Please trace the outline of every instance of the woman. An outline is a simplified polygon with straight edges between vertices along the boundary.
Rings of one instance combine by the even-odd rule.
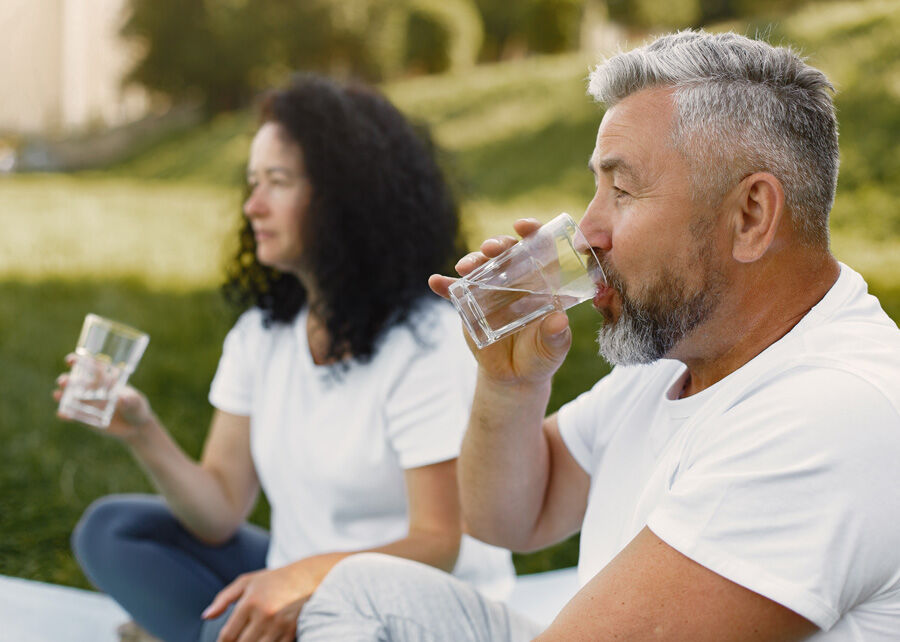
[[[157,420],[144,396],[127,388],[108,431],[128,444],[165,499],[133,496],[103,498],[90,507],[73,534],[73,549],[88,578],[122,605],[148,631],[167,640],[292,640],[299,610],[334,564],[356,551],[380,551],[454,571],[495,596],[512,586],[510,554],[462,536],[455,477],[455,462],[474,383],[474,368],[453,310],[428,291],[427,276],[446,268],[459,253],[457,208],[437,166],[430,145],[387,100],[368,88],[340,85],[319,77],[301,76],[285,89],[268,94],[262,104],[262,124],[252,143],[247,173],[249,194],[243,208],[246,221],[225,293],[248,308],[227,336],[210,394],[215,413],[200,463],[189,460]],[[272,507],[271,535],[244,522],[262,487]]]

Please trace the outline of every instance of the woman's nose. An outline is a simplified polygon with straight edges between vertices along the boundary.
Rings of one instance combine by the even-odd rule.
[[[251,218],[259,216],[266,212],[266,208],[264,199],[258,187],[255,187],[250,193],[243,206],[243,210],[246,217]]]

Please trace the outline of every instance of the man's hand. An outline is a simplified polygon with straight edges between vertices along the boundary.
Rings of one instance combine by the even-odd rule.
[[[301,609],[318,585],[301,561],[278,569],[263,570],[242,575],[218,593],[203,615],[204,620],[214,618],[222,614],[232,602],[236,602],[235,608],[219,635],[218,642],[286,642],[294,640],[297,620]]]
[[[560,366],[571,344],[571,336],[566,315],[562,312],[555,312],[530,324],[520,331],[480,350],[476,348],[470,337],[466,333],[466,339],[481,368],[481,374],[500,384],[535,383],[548,381]],[[460,276],[465,276],[514,245],[518,240],[510,236],[501,236],[484,241],[477,252],[472,252],[458,261],[455,267]],[[440,275],[431,275],[429,285],[435,293],[449,299],[448,289],[455,279]],[[541,225],[535,219],[519,219],[514,225],[514,229],[523,237],[533,234]]]

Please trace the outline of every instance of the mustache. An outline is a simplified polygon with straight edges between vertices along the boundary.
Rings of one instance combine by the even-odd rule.
[[[607,254],[605,253],[597,252],[598,260],[601,268],[606,279],[607,285],[619,293],[624,300],[627,296],[627,289],[624,280],[618,270],[614,268]]]

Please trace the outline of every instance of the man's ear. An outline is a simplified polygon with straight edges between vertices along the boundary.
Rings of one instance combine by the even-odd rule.
[[[783,186],[777,178],[770,173],[760,172],[746,176],[735,189],[733,232],[733,258],[739,262],[748,263],[760,259],[772,245],[785,213],[785,198]]]

